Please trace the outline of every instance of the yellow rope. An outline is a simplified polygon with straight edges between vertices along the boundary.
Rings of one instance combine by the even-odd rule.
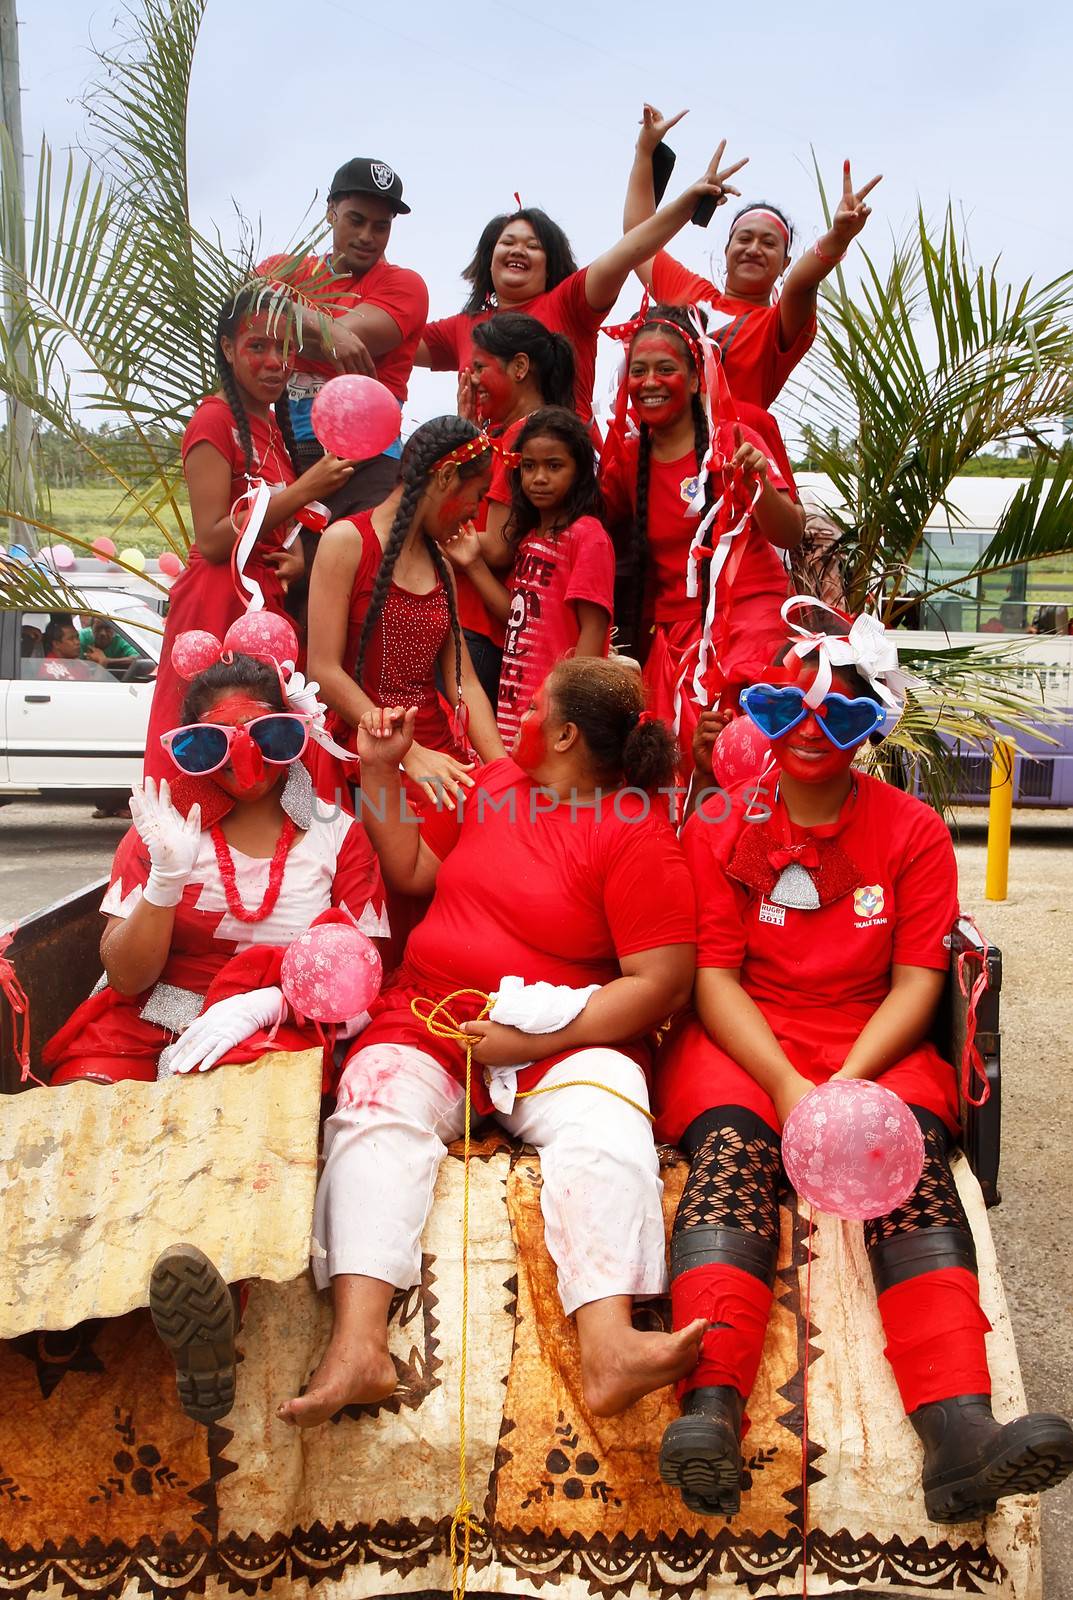
[[[481,1009],[472,1020],[486,1020],[493,998],[478,989],[461,988],[437,1002],[422,996],[411,999],[411,1010],[433,1036],[458,1042],[465,1052],[465,1116],[463,1140],[464,1179],[462,1233],[462,1291],[459,1396],[459,1495],[451,1522],[449,1540],[452,1575],[452,1600],[465,1600],[471,1535],[483,1533],[468,1496],[466,1437],[466,1396],[468,1351],[470,1170],[470,1136],[473,1053],[478,1037],[466,1033],[447,1007],[462,996],[469,996],[481,1001]],[[599,1089],[630,1105],[650,1122],[655,1120],[650,1111],[618,1090],[592,1080],[575,1080],[517,1093],[515,1099],[523,1099],[569,1087],[590,1087]]]

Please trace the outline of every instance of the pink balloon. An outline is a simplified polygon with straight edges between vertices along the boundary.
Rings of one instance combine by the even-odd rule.
[[[314,398],[311,417],[314,432],[326,451],[348,460],[368,460],[383,452],[398,438],[401,426],[401,407],[393,395],[379,381],[362,375],[348,374],[339,376],[327,382]]]
[[[76,564],[76,559],[70,548],[64,545],[52,545],[44,552],[51,560],[56,570],[72,570]]]
[[[742,714],[734,717],[720,732],[714,743],[712,761],[714,782],[725,790],[749,780],[758,779],[768,764],[771,752],[769,743],[748,716]]]
[[[160,572],[167,576],[174,578],[178,576],[183,569],[183,564],[177,555],[170,551],[164,551],[158,559],[158,567]]]
[[[285,661],[296,662],[299,651],[297,635],[291,623],[284,617],[272,612],[262,610],[247,612],[229,627],[223,641],[224,648],[235,652],[268,657],[280,664]]]
[[[925,1152],[921,1130],[911,1111],[894,1093],[873,1081],[840,1079],[817,1086],[794,1107],[784,1125],[782,1140],[783,1164],[796,1193],[819,1210],[851,1221],[883,1216],[903,1204],[919,1184]]]
[[[366,1011],[379,992],[382,980],[382,965],[380,955],[370,940],[355,927],[340,923],[327,923],[312,927],[289,946],[282,961],[280,983],[285,998],[302,1017],[325,1023],[343,1023],[359,1016]]]
[[[103,561],[109,561],[115,557],[117,548],[114,542],[106,536],[100,536],[92,541],[92,549],[97,558]]]
[[[182,678],[189,681],[220,659],[221,643],[215,636],[205,630],[188,630],[178,635],[173,645],[171,659],[174,670]]]

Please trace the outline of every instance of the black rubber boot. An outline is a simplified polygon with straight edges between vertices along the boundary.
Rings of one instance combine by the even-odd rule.
[[[1031,1414],[1002,1425],[995,1420],[988,1395],[965,1395],[926,1404],[908,1415],[925,1449],[922,1479],[928,1516],[933,1522],[946,1524],[978,1520],[995,1511],[997,1501],[1006,1496],[1037,1493],[1060,1483],[1073,1471],[1073,1427],[1062,1417],[1045,1413]]]
[[[723,1386],[689,1390],[683,1401],[682,1414],[665,1431],[659,1457],[660,1479],[678,1489],[688,1510],[699,1514],[734,1516],[740,1508],[742,1463],[740,1441],[744,1399],[735,1388]]]
[[[659,1470],[662,1481],[679,1489],[687,1510],[704,1515],[734,1516],[740,1508],[742,1463],[740,1445],[744,1396],[730,1385],[692,1388],[684,1397],[681,1416],[668,1426],[660,1447]],[[776,1272],[777,1242],[738,1229],[708,1225],[685,1229],[672,1235],[670,1257],[671,1281],[697,1267],[731,1265],[771,1286]]]
[[[195,1245],[179,1244],[167,1248],[156,1260],[150,1277],[149,1306],[156,1330],[175,1361],[179,1402],[186,1415],[206,1425],[228,1415],[234,1404],[236,1388],[236,1363],[235,1340],[238,1318],[233,1292],[210,1259]]]

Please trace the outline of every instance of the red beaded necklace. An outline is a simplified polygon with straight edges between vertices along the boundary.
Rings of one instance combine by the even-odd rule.
[[[226,903],[232,916],[246,924],[264,921],[274,910],[280,894],[288,854],[297,832],[294,820],[285,815],[280,835],[270,863],[267,886],[263,900],[257,910],[250,910],[243,903],[238,893],[234,860],[219,824],[213,826],[210,832],[223,885]]]

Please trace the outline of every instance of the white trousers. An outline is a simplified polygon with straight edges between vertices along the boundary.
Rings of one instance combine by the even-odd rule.
[[[325,1127],[325,1165],[317,1193],[314,1222],[314,1272],[319,1288],[339,1274],[361,1274],[407,1289],[420,1281],[420,1243],[447,1143],[463,1134],[465,1091],[429,1054],[409,1045],[379,1044],[360,1050],[351,1060],[340,1083],[337,1108]],[[520,1100],[500,1121],[513,1136],[536,1147],[541,1159],[543,1213],[547,1246],[557,1268],[559,1293],[567,1315],[589,1302],[617,1295],[659,1295],[667,1290],[661,1178],[650,1123],[638,1110],[599,1087],[579,1086]],[[540,1088],[584,1078],[615,1089],[647,1108],[647,1084],[639,1067],[624,1054],[609,1048],[589,1048],[572,1054],[544,1075]]]

